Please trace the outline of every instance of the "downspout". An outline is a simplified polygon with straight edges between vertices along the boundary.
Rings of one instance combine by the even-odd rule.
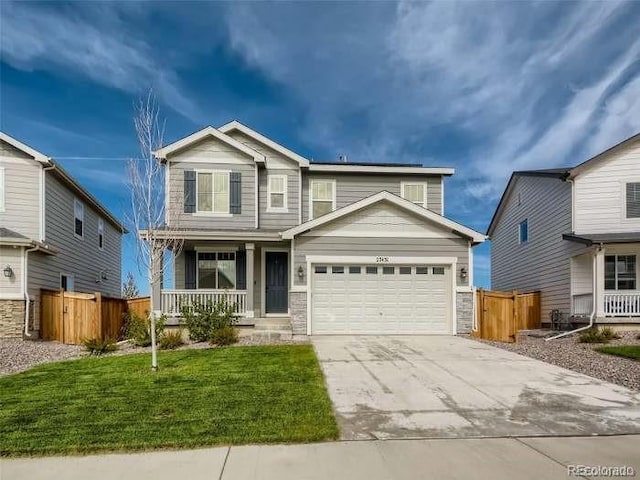
[[[582,331],[587,330],[593,327],[596,314],[597,310],[597,294],[596,290],[597,284],[597,263],[596,256],[594,253],[593,258],[593,262],[592,269],[593,273],[592,278],[592,294],[593,298],[592,305],[592,311],[590,315],[590,320],[588,325],[583,327],[578,328],[571,331],[565,332],[545,339],[545,341],[553,340],[555,339],[564,337]],[[601,246],[597,249],[599,249],[603,246]]]
[[[28,292],[28,253],[36,251],[40,248],[38,246],[25,250],[23,260],[24,258],[23,279],[23,288],[25,303],[25,320],[24,333],[26,337],[31,337],[31,334],[29,332],[30,308],[30,298]]]

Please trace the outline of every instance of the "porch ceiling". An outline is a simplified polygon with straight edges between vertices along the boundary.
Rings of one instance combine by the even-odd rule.
[[[596,244],[619,244],[636,243],[640,242],[640,232],[622,232],[620,233],[592,234],[580,234],[578,235],[573,233],[563,234],[562,236],[564,240],[580,243],[590,246]]]

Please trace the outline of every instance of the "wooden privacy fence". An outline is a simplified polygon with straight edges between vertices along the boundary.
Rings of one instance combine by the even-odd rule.
[[[540,292],[525,293],[488,291],[480,289],[476,293],[476,330],[472,332],[472,336],[484,339],[506,342],[515,342],[518,330],[537,329],[541,327],[541,321]]]
[[[83,339],[94,338],[104,339],[108,338],[117,339],[121,337],[125,319],[124,314],[130,309],[137,313],[149,310],[150,298],[146,297],[128,300],[103,296],[99,293],[85,293],[48,290],[41,290],[41,305],[40,332],[42,339],[59,341],[68,344],[81,344]]]

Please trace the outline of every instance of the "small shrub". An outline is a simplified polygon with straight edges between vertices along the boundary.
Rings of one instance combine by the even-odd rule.
[[[84,346],[90,355],[94,355],[97,356],[116,351],[118,347],[115,341],[109,338],[102,340],[95,338],[91,338],[82,340]]]
[[[164,331],[162,335],[159,338],[159,345],[161,349],[175,349],[183,345],[184,345],[182,330],[178,329],[179,330]]]
[[[223,326],[223,327],[215,329],[212,333],[210,342],[215,345],[222,346],[230,345],[238,342],[238,331],[236,327],[232,326]]]
[[[608,341],[620,338],[620,334],[619,336],[611,327],[603,327],[603,328],[599,330],[600,335],[604,340]]]
[[[605,327],[601,329],[592,328],[581,333],[579,337],[579,343],[607,343],[613,339],[617,339],[621,337],[613,330],[609,327]]]
[[[214,304],[210,302],[204,303],[199,303],[188,306],[184,306],[181,310],[184,321],[189,331],[189,338],[196,342],[202,342],[211,340],[213,332],[224,327],[233,326],[235,322],[234,314],[237,306],[222,299]]]
[[[142,347],[151,346],[151,321],[149,317],[142,317],[130,311],[127,314],[125,325],[125,338],[131,340],[134,345]],[[160,338],[164,330],[166,321],[166,317],[164,315],[156,319],[156,338]]]

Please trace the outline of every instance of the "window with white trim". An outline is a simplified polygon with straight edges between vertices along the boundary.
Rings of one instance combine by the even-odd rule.
[[[230,172],[216,171],[197,171],[196,194],[196,211],[202,213],[212,213],[229,214]]]
[[[74,234],[76,237],[83,238],[84,234],[84,205],[79,199],[74,199]]]
[[[410,201],[415,204],[422,206],[426,208],[427,204],[426,195],[427,187],[426,183],[418,182],[402,182],[401,187],[401,196],[405,199]]]
[[[74,291],[74,276],[70,274],[65,274],[61,273],[60,276],[60,288],[64,291]]]
[[[331,212],[335,210],[336,198],[336,184],[334,180],[312,180],[310,190],[310,219],[314,219]]]
[[[235,252],[198,252],[197,273],[197,288],[206,289],[236,289],[236,269]]]
[[[287,211],[287,175],[268,175],[268,202],[267,209],[273,211]]]
[[[518,233],[519,243],[522,244],[526,244],[528,241],[528,220],[526,219],[524,220],[518,224]]]
[[[640,218],[640,182],[635,182],[631,183],[626,183],[626,218]]]
[[[4,168],[0,168],[0,212],[4,212],[5,210],[5,170]]]
[[[104,249],[104,222],[102,218],[98,219],[98,246],[100,250]]]
[[[605,290],[635,290],[637,284],[636,255],[605,255]]]

